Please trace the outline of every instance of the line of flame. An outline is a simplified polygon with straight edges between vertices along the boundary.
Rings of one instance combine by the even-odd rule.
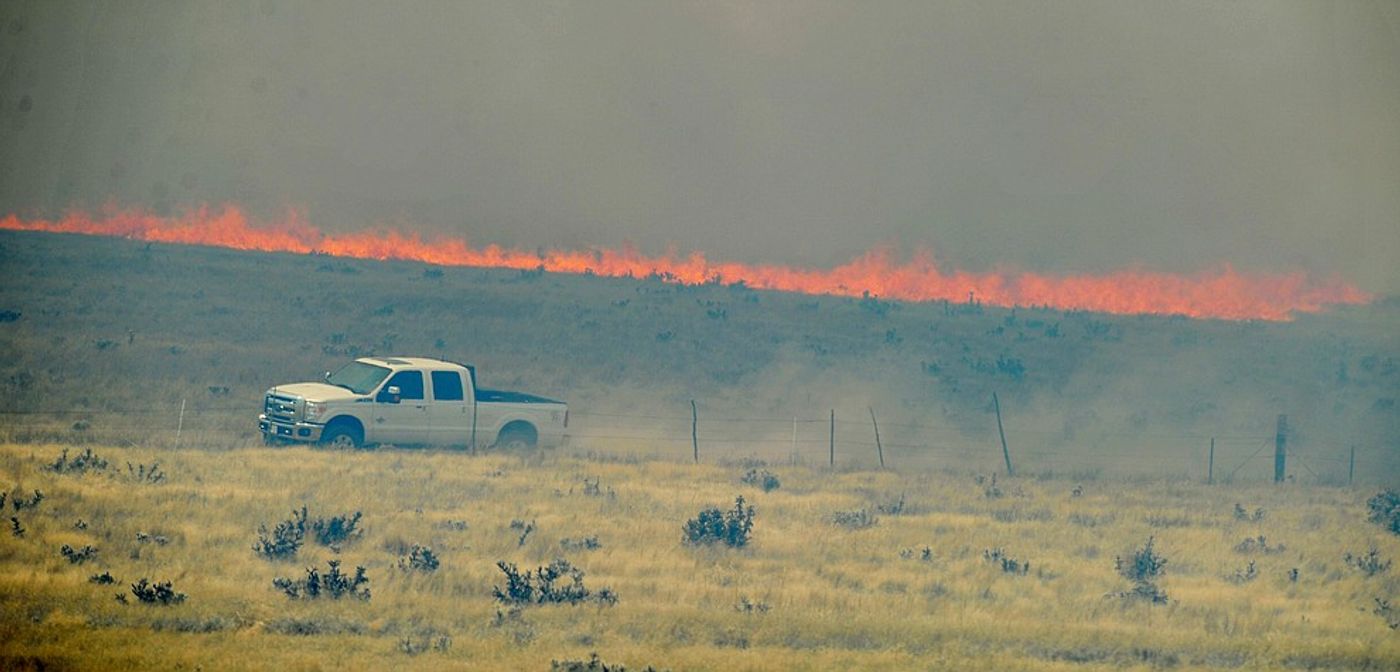
[[[703,254],[646,256],[628,245],[618,249],[524,251],[493,245],[477,248],[460,239],[426,239],[415,233],[391,230],[339,234],[323,233],[292,211],[281,222],[255,224],[236,206],[226,205],[216,209],[204,205],[173,216],[161,216],[139,209],[104,208],[98,216],[75,210],[56,220],[23,219],[13,214],[0,218],[0,229],[126,237],[136,240],[275,252],[320,253],[353,258],[415,260],[439,265],[504,268],[621,277],[655,277],[686,284],[713,282],[743,284],[752,288],[844,296],[870,295],[908,301],[976,301],[995,306],[1033,306],[1123,314],[1183,315],[1197,318],[1287,320],[1296,312],[1318,312],[1330,305],[1368,303],[1373,296],[1337,279],[1318,283],[1302,273],[1242,274],[1228,267],[1191,275],[1129,270],[1099,275],[1052,276],[1026,272],[942,272],[927,252],[916,253],[909,261],[900,262],[891,248],[876,248],[838,267],[822,269],[709,261]]]

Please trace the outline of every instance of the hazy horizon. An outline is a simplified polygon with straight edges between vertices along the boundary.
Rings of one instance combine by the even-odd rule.
[[[409,3],[2,3],[0,15],[0,213],[52,214],[111,201],[164,213],[199,204],[233,203],[265,218],[296,207],[322,230],[343,233],[381,225],[526,248],[636,245],[645,251],[701,250],[715,259],[830,267],[877,245],[932,249],[942,263],[964,269],[1012,268],[1063,275],[1135,267],[1187,273],[1229,264],[1242,270],[1336,276],[1375,293],[1400,291],[1400,6],[1384,3],[1257,2],[1156,4],[1082,1],[1039,5],[1011,3]]]

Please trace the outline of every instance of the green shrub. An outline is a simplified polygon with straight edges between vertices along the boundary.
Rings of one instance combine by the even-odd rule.
[[[683,527],[684,541],[689,544],[696,545],[720,543],[736,548],[745,546],[749,543],[755,511],[751,505],[746,507],[743,496],[737,496],[734,509],[725,512],[713,507],[702,510],[697,517],[686,522]]]

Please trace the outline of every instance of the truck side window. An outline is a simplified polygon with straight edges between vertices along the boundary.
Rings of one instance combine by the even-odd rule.
[[[434,399],[440,401],[464,401],[463,388],[460,373],[453,371],[432,371],[430,375],[433,389]]]
[[[422,371],[400,371],[391,378],[382,389],[386,389],[390,386],[398,386],[400,390],[400,399],[405,400],[424,400],[424,383]]]

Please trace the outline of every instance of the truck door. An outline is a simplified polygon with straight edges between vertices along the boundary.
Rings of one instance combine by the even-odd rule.
[[[466,445],[470,444],[473,419],[471,405],[466,396],[461,373],[454,370],[429,372],[432,389],[432,399],[428,406],[428,442],[436,445]]]
[[[372,426],[367,432],[377,442],[400,444],[427,444],[429,422],[423,372],[416,370],[403,370],[394,374],[382,385],[373,405]],[[388,388],[397,386],[401,392],[396,404],[387,394]]]

